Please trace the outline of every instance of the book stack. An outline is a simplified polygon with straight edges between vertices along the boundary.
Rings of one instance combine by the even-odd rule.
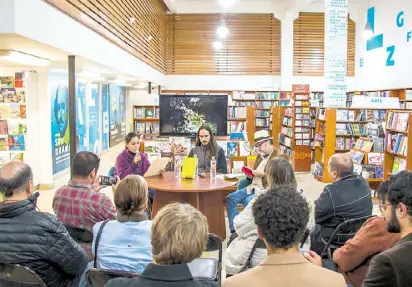
[[[280,95],[279,92],[256,92],[256,99],[261,100],[279,100]]]
[[[392,134],[388,133],[387,142],[387,151],[395,154],[405,156],[407,155],[408,137],[407,135],[403,134]]]

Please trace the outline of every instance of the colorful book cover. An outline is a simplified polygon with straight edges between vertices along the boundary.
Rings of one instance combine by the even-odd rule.
[[[154,113],[153,109],[146,109],[146,112],[145,117],[148,118],[154,118]]]
[[[238,154],[238,143],[236,142],[227,142],[227,146],[228,156],[237,156]]]
[[[11,116],[11,112],[10,105],[1,105],[0,108],[0,119],[9,119]]]
[[[8,125],[8,129],[9,135],[19,135],[20,133],[19,127],[19,123],[18,123],[14,121],[9,121]]]
[[[20,118],[26,118],[26,105],[20,105]]]
[[[17,103],[18,101],[17,93],[16,92],[15,88],[1,88],[1,102],[8,103]]]
[[[0,88],[14,88],[15,86],[14,81],[14,77],[7,76],[5,77],[0,77]]]
[[[8,135],[8,124],[7,120],[0,120],[0,135]]]
[[[378,165],[382,165],[383,163],[383,153],[376,153],[372,152],[367,154],[368,158],[368,162],[369,164]]]
[[[8,136],[9,150],[14,151],[24,151],[25,149],[25,145],[24,136],[22,135],[10,135]]]
[[[15,88],[22,88],[23,86],[23,74],[22,72],[18,72],[16,73],[15,74]]]
[[[362,174],[362,165],[354,163],[354,173],[360,175]]]
[[[21,103],[26,103],[26,98],[25,91],[23,90],[19,90],[15,93],[17,93],[18,102]]]
[[[27,133],[27,125],[22,123],[20,123],[19,126],[19,134],[24,135],[28,134]]]
[[[10,161],[24,161],[24,154],[22,153],[10,153]]]
[[[383,178],[384,173],[383,171],[383,167],[381,166],[376,166],[375,168],[375,172],[376,178],[381,179],[379,178]]]
[[[156,153],[157,151],[157,149],[156,142],[146,141],[144,143],[144,152],[149,153]]]
[[[136,113],[135,117],[138,118],[144,118],[145,116],[145,109],[144,107],[142,108],[136,108]]]
[[[8,138],[6,137],[0,137],[0,151],[7,151],[8,149]]]
[[[14,104],[10,104],[10,118],[12,119],[16,119],[20,118],[21,113],[20,110],[20,105],[18,104],[12,103]]]

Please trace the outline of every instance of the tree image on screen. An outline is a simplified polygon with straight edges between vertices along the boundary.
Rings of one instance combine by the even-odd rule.
[[[227,101],[226,105],[221,101],[217,101],[216,98],[210,97],[189,96],[185,97],[168,97],[167,101],[161,103],[162,133],[187,134],[195,134],[200,126],[203,124],[210,126],[214,134],[225,129],[227,118]]]

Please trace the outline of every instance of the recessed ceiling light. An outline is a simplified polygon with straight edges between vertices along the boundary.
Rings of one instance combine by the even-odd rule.
[[[229,33],[229,31],[227,27],[225,26],[227,25],[222,25],[217,28],[217,33],[219,37],[219,38],[223,39],[227,37]]]
[[[136,19],[134,17],[130,17],[132,18],[129,18],[129,21],[131,24],[135,23]]]
[[[213,48],[216,50],[219,50],[223,48],[223,43],[219,41],[215,41],[213,44]]]
[[[228,8],[234,5],[237,1],[238,0],[218,0],[219,4],[224,8]]]

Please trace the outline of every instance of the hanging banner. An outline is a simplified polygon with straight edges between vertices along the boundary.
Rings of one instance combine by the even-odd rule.
[[[99,101],[98,84],[91,84],[91,90],[90,97],[88,101],[88,115],[89,131],[88,135],[89,143],[89,150],[97,154],[101,151],[100,144],[99,135],[100,131],[99,118]]]
[[[121,86],[115,85],[109,85],[110,112],[110,147],[114,146],[124,141],[126,134],[126,88]]]
[[[69,167],[70,163],[70,155],[69,132],[69,123],[68,100],[68,89],[67,85],[57,84],[52,85],[50,90],[51,98],[51,117],[52,145],[52,157],[53,173],[56,173],[65,169]]]
[[[77,85],[76,102],[76,117],[77,117],[76,121],[77,143],[77,150],[78,152],[87,150],[86,131],[86,85],[83,83],[78,83]]]
[[[102,88],[102,147],[103,151],[108,149],[109,147],[109,100],[108,85],[103,83]]]
[[[325,0],[325,32],[324,67],[325,88],[324,97],[324,107],[346,107],[346,95],[347,85],[346,81],[347,69],[347,50],[348,4],[348,0]]]

